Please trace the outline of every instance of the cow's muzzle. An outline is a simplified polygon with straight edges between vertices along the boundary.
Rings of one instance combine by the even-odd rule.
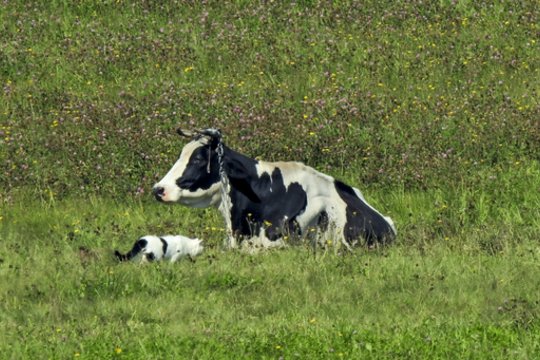
[[[159,201],[163,201],[163,198],[165,194],[165,190],[163,187],[157,186],[152,189],[152,193],[157,200]]]

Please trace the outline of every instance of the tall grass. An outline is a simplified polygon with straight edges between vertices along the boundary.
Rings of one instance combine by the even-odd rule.
[[[146,190],[174,160],[181,146],[171,130],[178,124],[189,127],[217,126],[224,130],[228,144],[255,157],[301,160],[338,176],[355,176],[356,182],[421,189],[434,186],[478,185],[478,172],[488,177],[511,171],[518,161],[522,166],[538,158],[539,133],[537,13],[534,2],[499,2],[476,4],[443,2],[424,5],[404,1],[376,3],[343,2],[338,5],[321,2],[291,3],[196,3],[138,4],[106,2],[55,3],[47,4],[12,2],[2,5],[2,96],[0,100],[3,150],[0,182],[7,191],[24,186],[40,193],[50,190],[60,195],[72,193],[136,194]]]

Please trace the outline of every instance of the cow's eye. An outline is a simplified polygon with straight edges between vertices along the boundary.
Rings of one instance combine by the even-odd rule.
[[[204,160],[204,159],[201,155],[197,155],[196,157],[195,155],[194,162],[195,164],[199,164],[203,162]]]

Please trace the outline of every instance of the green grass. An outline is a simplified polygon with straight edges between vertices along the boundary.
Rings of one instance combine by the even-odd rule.
[[[540,256],[536,240],[539,236],[538,211],[522,212],[505,197],[498,199],[507,210],[480,208],[477,213],[500,214],[494,219],[485,219],[478,215],[464,218],[462,228],[456,229],[457,221],[443,218],[446,212],[454,220],[468,200],[479,197],[490,204],[496,200],[486,193],[478,194],[465,189],[459,195],[442,190],[417,193],[387,193],[400,233],[396,245],[374,250],[357,249],[353,254],[337,254],[333,251],[300,246],[253,255],[222,249],[224,233],[218,212],[214,210],[196,210],[131,199],[107,200],[100,198],[31,201],[3,207],[0,250],[0,322],[5,335],[0,343],[0,351],[15,358],[96,358],[277,358],[281,356],[304,358],[457,358],[534,358],[539,355],[540,321],[540,281],[538,263]],[[194,263],[118,264],[113,257],[113,249],[127,250],[138,236],[148,233],[177,233],[205,238],[206,252]],[[529,190],[523,193],[525,207],[539,203],[537,191]],[[380,199],[383,193],[373,192]]]
[[[538,96],[540,82],[537,35],[539,22],[535,2],[454,3],[443,1],[424,6],[405,1],[327,4],[318,2],[257,4],[240,2],[143,4],[107,1],[98,3],[84,1],[73,5],[60,2],[41,4],[14,2],[2,5],[0,123],[0,140],[5,150],[0,153],[0,184],[8,190],[26,185],[39,192],[51,191],[64,196],[75,192],[135,194],[148,187],[172,165],[181,145],[172,130],[179,124],[186,127],[216,126],[223,129],[227,143],[239,150],[271,160],[282,159],[300,160],[338,176],[355,176],[359,182],[391,188],[401,184],[408,188],[421,189],[441,184],[477,186],[476,172],[497,174],[518,161],[524,164],[537,157],[540,136]]]
[[[414,358],[538,358],[539,336],[540,140],[538,2],[404,1],[195,2],[61,1],[43,2],[11,1],[0,4],[0,350],[5,358]],[[395,220],[399,234],[396,243],[384,249],[343,254],[300,246],[253,256],[223,249],[223,222],[217,211],[162,206],[147,195],[153,183],[171,167],[183,144],[172,131],[178,125],[190,128],[221,127],[228,145],[250,156],[273,160],[299,160],[360,188],[370,203]],[[139,235],[177,233],[204,238],[208,250],[194,263],[137,265],[115,263],[111,251],[127,249]]]

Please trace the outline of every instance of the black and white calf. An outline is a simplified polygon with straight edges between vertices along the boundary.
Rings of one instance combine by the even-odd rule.
[[[134,244],[131,250],[125,254],[115,251],[115,255],[119,261],[127,261],[141,255],[143,261],[157,261],[162,259],[166,259],[174,262],[183,257],[189,257],[192,259],[203,251],[203,247],[200,240],[178,235],[167,235],[163,236],[147,235],[138,239]]]
[[[191,137],[191,141],[185,145],[178,160],[162,180],[155,184],[153,193],[157,200],[168,203],[178,203],[191,207],[218,207],[225,219],[229,232],[228,246],[235,247],[242,242],[268,247],[283,245],[287,238],[316,234],[321,241],[337,240],[348,248],[360,242],[369,246],[392,241],[397,234],[391,218],[384,216],[368,204],[359,190],[299,162],[269,162],[254,160],[223,145],[220,130],[208,129],[193,132],[177,129],[179,135]]]

